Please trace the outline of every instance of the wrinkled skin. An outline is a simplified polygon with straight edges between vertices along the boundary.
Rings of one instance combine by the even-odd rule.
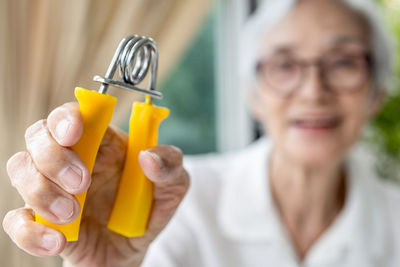
[[[26,203],[26,207],[8,212],[3,221],[3,227],[13,241],[22,249],[35,256],[49,256],[60,255],[64,260],[64,266],[139,266],[143,259],[149,245],[168,222],[185,194],[189,184],[188,173],[182,168],[182,152],[173,146],[158,146],[140,154],[139,159],[140,166],[148,178],[154,182],[154,201],[147,232],[143,237],[127,238],[105,229],[112,206],[123,167],[128,138],[124,132],[114,127],[109,127],[100,147],[92,176],[76,153],[69,148],[78,141],[82,132],[82,122],[77,103],[67,103],[53,111],[46,120],[39,121],[28,128],[25,135],[27,151],[17,153],[7,162],[7,170],[12,184],[18,191]],[[64,224],[72,221],[78,216],[80,208],[73,194],[78,194],[85,191],[90,185],[82,218],[79,241],[67,243],[62,233],[34,221],[34,212],[37,212],[46,219],[54,223]],[[71,172],[65,167],[72,163],[82,178],[80,185],[74,186]],[[57,207],[55,203],[59,196],[63,199]],[[59,124],[66,119],[70,124]]]

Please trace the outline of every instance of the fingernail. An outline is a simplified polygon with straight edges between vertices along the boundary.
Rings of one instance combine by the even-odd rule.
[[[58,239],[54,236],[50,234],[45,234],[42,238],[41,243],[41,247],[49,251],[53,251],[58,249],[59,245]]]
[[[71,125],[70,121],[69,121],[65,119],[63,120],[61,120],[57,125],[55,130],[56,134],[56,139],[59,141],[63,140],[67,134],[69,129]]]
[[[145,150],[147,151],[141,151],[142,154],[142,152],[144,153],[148,153],[158,164],[161,169],[163,166],[164,165],[162,160],[160,156],[158,154]]]
[[[71,200],[61,197],[57,199],[50,205],[50,211],[60,219],[63,220],[67,220],[72,217],[74,210],[73,206],[73,202]]]
[[[76,166],[72,165],[71,165],[62,170],[62,171],[60,175],[60,179],[63,184],[67,187],[71,189],[75,189],[79,188],[82,182],[82,173],[81,169]]]

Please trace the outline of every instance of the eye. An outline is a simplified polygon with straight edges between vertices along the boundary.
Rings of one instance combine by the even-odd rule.
[[[351,54],[341,53],[337,54],[331,55],[330,56],[326,58],[324,63],[327,68],[334,71],[337,70],[341,70],[345,71],[356,70],[362,67],[363,63],[362,64],[363,60],[362,55],[355,54],[355,55]]]
[[[273,62],[272,61],[272,66],[275,71],[284,72],[291,72],[295,70],[296,70],[297,65],[295,61],[291,59],[280,59]]]
[[[331,66],[337,68],[348,68],[355,67],[356,63],[354,59],[350,58],[340,58],[338,59],[337,59],[332,62],[331,61]]]
[[[293,68],[294,66],[295,65],[291,62],[287,61],[286,62],[282,62],[278,63],[278,65],[276,67],[282,70],[289,70]]]

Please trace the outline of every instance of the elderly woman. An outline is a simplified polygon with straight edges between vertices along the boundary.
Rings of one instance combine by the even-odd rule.
[[[266,2],[249,22],[245,31],[250,53],[243,59],[244,73],[250,83],[249,95],[251,110],[256,119],[263,124],[269,136],[241,151],[225,155],[201,157],[185,161],[185,166],[191,177],[192,185],[178,211],[173,215],[188,187],[188,174],[182,166],[181,152],[172,146],[161,146],[141,152],[139,161],[144,172],[155,184],[155,198],[147,233],[143,237],[128,239],[108,231],[105,227],[122,166],[127,139],[126,135],[116,128],[109,128],[104,139],[92,177],[78,156],[68,148],[77,142],[83,129],[77,104],[66,104],[54,110],[47,119],[40,121],[28,128],[26,134],[27,152],[19,152],[9,160],[7,168],[12,182],[27,204],[27,207],[9,212],[3,221],[4,228],[16,244],[29,253],[39,256],[61,255],[65,266],[205,266],[209,267],[226,266],[400,266],[400,218],[396,208],[400,203],[400,191],[376,178],[364,152],[352,148],[357,142],[364,126],[380,107],[391,75],[391,53],[387,36],[378,23],[373,6],[369,1],[345,0],[281,0]],[[91,184],[83,216],[79,241],[67,243],[61,233],[33,221],[33,210],[54,223],[68,223],[75,219],[80,208],[72,194],[81,193]]]

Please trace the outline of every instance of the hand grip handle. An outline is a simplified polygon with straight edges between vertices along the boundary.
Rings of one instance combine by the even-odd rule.
[[[83,122],[83,132],[80,139],[72,148],[82,159],[91,173],[92,173],[96,157],[102,140],[112,118],[113,113],[117,100],[115,97],[77,87],[75,90],[75,95],[79,104],[79,108]],[[40,215],[36,214],[36,221],[62,232],[65,236],[67,241],[74,241],[78,240],[79,228],[87,190],[83,194],[75,195],[79,202],[81,208],[79,217],[70,224],[62,225],[54,224],[44,219]]]
[[[138,158],[140,151],[157,146],[158,127],[162,120],[166,118],[169,114],[169,109],[155,106],[150,103],[135,102],[132,107],[130,121],[128,149],[123,172],[120,182],[115,202],[108,223],[107,228],[126,237],[140,236],[145,233],[151,209],[153,197],[153,185],[151,181],[146,178],[139,165]]]

